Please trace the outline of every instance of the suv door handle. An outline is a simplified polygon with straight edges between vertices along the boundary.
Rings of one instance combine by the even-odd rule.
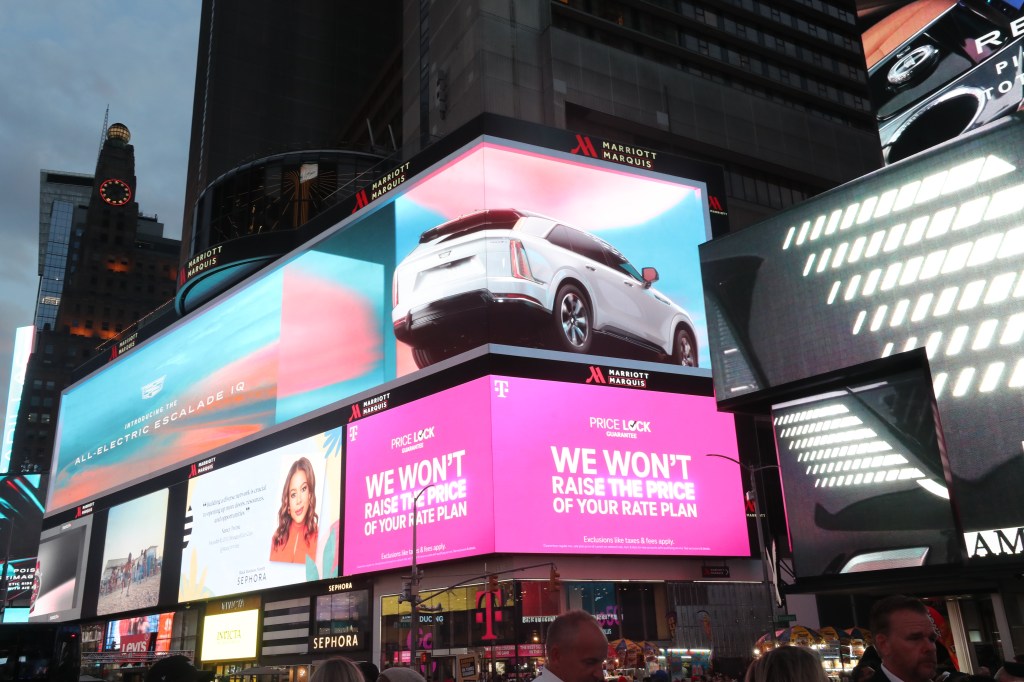
[[[585,265],[585,268],[591,271],[596,271],[596,267],[588,265]]]
[[[631,288],[634,286],[633,282],[624,279],[623,284]]]

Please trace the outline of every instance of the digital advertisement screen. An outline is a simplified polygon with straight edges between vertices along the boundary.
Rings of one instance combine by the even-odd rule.
[[[708,368],[708,356],[697,247],[711,235],[706,183],[581,155],[484,136],[412,177],[401,169],[386,189],[368,189],[369,204],[313,241],[67,390],[62,398],[47,514],[52,514],[194,460],[209,452],[487,342],[652,360]]]
[[[925,370],[896,374],[885,380],[856,385],[838,385],[829,391],[773,407],[772,414],[793,548],[794,571],[798,577],[840,574],[961,562],[962,554],[943,466],[940,430],[934,419],[935,410],[930,378]]]
[[[418,563],[494,553],[494,513],[492,495],[491,421],[487,378],[478,379],[348,425],[346,446],[344,575],[349,575],[410,565],[413,513],[416,509]]]
[[[705,455],[712,453],[738,458],[733,416],[717,412],[713,398],[607,386],[565,383],[512,377],[487,376],[360,420],[348,425],[346,460],[346,544],[343,560],[345,575],[409,565],[411,551],[412,511],[417,510],[417,563],[495,552],[625,554],[669,556],[747,556],[749,551],[740,469],[735,463]]]
[[[674,556],[749,556],[750,550],[743,504],[742,473],[737,463],[705,455],[715,453],[738,459],[734,416],[718,412],[712,397],[492,376],[491,401],[494,423],[494,471],[522,473],[511,486],[495,477],[494,494],[496,552],[578,553]]]
[[[169,651],[173,635],[174,613],[165,613],[140,616],[108,622],[103,645],[103,651],[117,651],[127,653],[164,652]]]
[[[29,620],[33,622],[46,622],[72,620],[80,617],[84,588],[83,584],[93,517],[85,516],[52,529],[48,529],[41,534],[29,611]]]
[[[138,499],[113,507],[109,510],[102,563],[103,569],[99,580],[97,614],[101,615],[155,606],[158,602],[164,552],[164,541],[168,504],[168,491],[164,489]]]
[[[0,507],[3,511],[3,516],[10,522],[0,526],[0,546],[5,547],[7,559],[3,590],[8,611],[12,607],[24,608],[27,618],[27,608],[30,604],[43,518],[43,505],[48,477],[38,474],[25,474],[0,477]]]
[[[339,428],[189,479],[178,600],[191,601],[334,577],[338,575],[337,557],[340,522],[341,429]]]
[[[256,655],[259,617],[259,609],[253,609],[244,611],[224,613],[206,616],[203,623],[203,634],[200,661],[221,661],[245,659],[254,659]]]
[[[1024,40],[1021,36],[1021,0],[963,0],[951,3],[932,0],[892,1],[857,0],[857,11],[869,74],[870,95],[876,112],[885,161],[891,164],[1015,112],[1024,97],[1024,81],[1020,76],[1020,55]]]
[[[843,186],[737,234],[701,246],[702,270],[711,329],[713,377],[717,399],[733,405],[757,398],[761,391],[916,349],[925,349],[961,522],[968,534],[967,555],[984,557],[1001,551],[996,529],[1011,531],[1024,524],[1024,509],[1003,503],[1024,485],[1021,443],[1024,438],[1024,311],[1024,226],[1024,122],[1014,115],[942,147]]]

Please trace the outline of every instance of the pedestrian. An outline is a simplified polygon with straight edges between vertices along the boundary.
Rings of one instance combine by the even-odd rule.
[[[145,682],[199,682],[199,673],[192,663],[187,657],[179,655],[160,658],[146,671]]]
[[[1007,660],[1003,664],[996,672],[994,677],[997,682],[1024,682],[1024,663],[1013,660],[1014,661]]]
[[[820,659],[807,648],[796,646],[782,646],[769,651],[753,661],[747,669],[744,682],[829,682]]]
[[[310,679],[310,682],[363,682],[363,674],[359,667],[352,661],[343,657],[335,657],[318,664]]]
[[[938,665],[936,643],[938,635],[927,608],[920,600],[902,595],[894,595],[877,601],[871,611],[871,627],[874,645],[881,659],[881,665],[869,682],[929,682],[935,677]]]
[[[364,676],[365,682],[377,682],[380,675],[380,672],[378,666],[372,662],[368,661],[359,661],[357,664]]]
[[[535,679],[539,682],[604,682],[604,662],[608,655],[608,646],[607,639],[596,619],[584,610],[571,610],[557,617],[548,627],[545,646],[547,660],[543,672]]]
[[[425,682],[424,677],[418,672],[412,668],[395,666],[382,671],[378,679],[382,682]]]

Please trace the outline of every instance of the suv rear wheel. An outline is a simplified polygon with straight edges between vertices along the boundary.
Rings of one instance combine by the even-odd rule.
[[[592,342],[592,314],[589,303],[579,288],[572,284],[564,284],[558,291],[555,301],[553,313],[554,329],[557,343],[560,348],[571,352],[582,353],[588,352]]]
[[[680,327],[675,331],[674,344],[673,361],[677,364],[684,366],[693,367],[697,367],[696,345],[692,335],[687,329]]]

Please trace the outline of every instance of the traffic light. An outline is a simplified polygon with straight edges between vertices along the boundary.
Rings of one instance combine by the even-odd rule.
[[[555,565],[550,566],[549,585],[549,590],[553,591],[557,591],[561,590],[561,584],[560,575]]]
[[[486,591],[491,592],[497,592],[499,589],[498,579],[497,575],[491,574],[487,579],[487,587]]]

